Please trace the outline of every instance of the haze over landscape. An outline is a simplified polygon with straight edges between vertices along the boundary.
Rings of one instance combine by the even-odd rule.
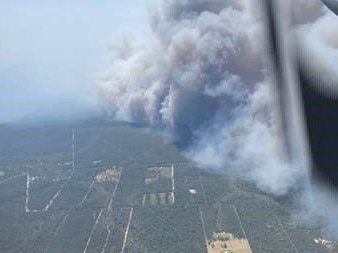
[[[0,233],[6,236],[0,240],[0,252],[54,253],[81,252],[198,252],[219,253],[226,248],[232,253],[296,252],[338,252],[338,205],[312,183],[306,161],[290,162],[286,155],[273,77],[269,67],[268,46],[264,20],[259,0],[172,0],[80,1],[4,0],[0,4],[0,198],[4,204],[0,209]],[[285,36],[293,38],[301,49],[316,59],[311,66],[325,73],[326,80],[337,80],[337,73],[338,18],[318,0],[293,0]],[[28,229],[20,227],[21,221]]]
[[[0,35],[1,39],[0,48],[0,81],[1,85],[0,102],[0,123],[26,118],[60,117],[68,113],[73,115],[65,115],[70,117],[98,109],[95,83],[107,60],[107,54],[114,41],[119,40],[123,36],[132,34],[142,39],[148,38],[149,30],[147,25],[146,6],[142,0],[124,1],[117,4],[112,1],[47,1],[38,0],[30,1],[20,0],[10,1],[5,0],[0,2]],[[66,109],[72,108],[73,113]],[[125,13],[130,13],[126,17]]]

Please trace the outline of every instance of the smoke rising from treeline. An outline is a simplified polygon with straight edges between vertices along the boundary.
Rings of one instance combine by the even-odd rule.
[[[100,98],[110,116],[116,119],[129,121],[162,130],[166,139],[181,146],[184,153],[202,168],[214,170],[226,174],[235,174],[254,181],[259,188],[267,192],[280,195],[298,187],[308,176],[308,170],[301,166],[290,165],[283,149],[282,136],[273,83],[267,64],[266,36],[259,1],[231,0],[164,0],[150,11],[150,23],[154,36],[154,40],[142,45],[126,40],[116,47],[111,57],[111,62],[99,84]],[[335,17],[317,0],[298,0],[293,2],[293,18],[289,34],[300,34],[304,45],[322,53],[321,59],[330,57],[326,53],[335,46],[335,31],[323,25],[332,22]],[[331,57],[332,61],[337,61],[338,57]]]

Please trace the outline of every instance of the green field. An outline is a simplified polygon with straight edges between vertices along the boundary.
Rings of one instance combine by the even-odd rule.
[[[322,237],[319,228],[315,226],[309,227],[297,224],[292,218],[293,209],[284,198],[275,198],[261,192],[252,184],[239,179],[210,173],[200,170],[182,156],[175,146],[164,144],[162,138],[148,129],[136,128],[123,123],[117,123],[98,121],[91,121],[70,125],[16,126],[0,126],[0,168],[5,174],[0,177],[0,253],[82,253],[86,248],[86,253],[120,253],[124,248],[124,253],[180,253],[191,252],[206,253],[205,236],[210,238],[213,232],[224,231],[231,233],[240,238],[247,237],[254,253],[312,252],[317,253],[334,252],[314,243],[313,239]],[[172,188],[171,170],[163,170],[157,180],[150,184],[145,184],[149,168],[170,167],[174,165],[175,202],[171,203],[170,196]],[[120,180],[96,181],[95,176],[115,166],[122,169]],[[27,174],[38,179],[31,182],[28,193],[28,211],[26,210],[27,198]],[[74,129],[74,145],[75,167],[72,167],[72,135]],[[41,211],[49,203],[49,210]],[[60,189],[60,194],[53,198]]]

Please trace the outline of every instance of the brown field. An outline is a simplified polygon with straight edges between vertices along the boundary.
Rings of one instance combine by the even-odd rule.
[[[157,181],[161,178],[167,178],[171,179],[172,175],[171,167],[151,167],[153,168],[148,168],[146,172],[145,182],[147,185]]]
[[[221,233],[214,233],[212,238],[208,241],[207,250],[208,248],[208,253],[252,253],[248,240],[246,239],[241,238],[237,238],[232,234],[224,232],[219,232]]]
[[[98,182],[118,182],[120,178],[122,170],[121,168],[118,168],[115,166],[111,168],[96,175],[95,180]]]

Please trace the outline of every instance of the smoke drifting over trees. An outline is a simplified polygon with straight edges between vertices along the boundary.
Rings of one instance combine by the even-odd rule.
[[[227,174],[236,174],[256,182],[258,187],[270,193],[281,195],[296,187],[308,177],[308,169],[288,164],[283,150],[278,113],[272,80],[267,64],[266,39],[259,1],[231,0],[171,0],[162,2],[151,10],[150,17],[154,40],[140,46],[135,41],[125,41],[115,48],[110,64],[98,85],[101,101],[111,117],[132,122],[162,130],[167,140],[179,144],[186,155],[198,164],[201,168],[210,169]],[[324,24],[338,21],[318,0],[298,0],[293,2],[293,18],[290,33],[300,34],[304,45],[315,50],[322,57],[337,61],[338,57],[333,58],[329,53],[337,47],[334,25],[323,28]]]

